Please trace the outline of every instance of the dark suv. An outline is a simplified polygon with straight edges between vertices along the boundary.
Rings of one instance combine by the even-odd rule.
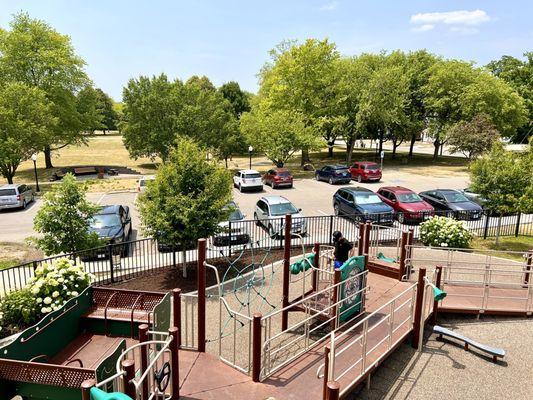
[[[131,217],[128,206],[116,205],[103,206],[100,211],[94,215],[90,223],[89,231],[97,233],[99,238],[106,244],[119,245],[129,240],[131,235],[132,229]],[[120,253],[125,257],[128,253],[128,243],[120,246],[114,246],[115,253]]]
[[[333,206],[335,215],[345,216],[361,222],[367,221],[371,221],[381,225],[386,225],[391,226],[394,222],[394,212],[393,208],[384,203],[377,194],[368,189],[360,187],[351,188],[346,187],[338,190],[333,197]]]

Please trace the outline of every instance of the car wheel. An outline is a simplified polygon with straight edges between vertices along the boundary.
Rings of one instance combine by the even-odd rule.
[[[23,200],[22,209],[26,209],[27,205],[26,200]]]
[[[315,180],[318,181],[320,181],[319,175],[317,173],[315,176]]]
[[[239,182],[238,189],[242,194],[242,187],[240,183]]]
[[[292,184],[288,187],[292,189],[293,188],[293,184]]]
[[[268,231],[270,238],[275,239],[277,235],[275,233],[271,224],[269,224],[268,227]]]
[[[359,175],[357,177],[357,182],[360,183],[362,182],[362,177],[363,176]]]
[[[277,188],[277,184],[276,186],[272,181],[271,184],[272,189],[276,189]]]
[[[261,221],[258,218],[257,214],[255,212],[254,214],[254,218],[256,226],[260,226],[261,225]]]
[[[335,216],[339,216],[339,206],[340,205],[336,204],[334,206],[334,212]]]
[[[332,178],[329,178],[329,181],[328,181],[330,185],[334,185],[332,184],[334,183]]]
[[[126,238],[124,238],[123,242],[121,256],[123,257],[127,257],[129,253],[129,248],[130,244],[128,243],[123,243],[126,242],[127,242],[128,239]]]
[[[405,217],[403,212],[399,212],[397,215],[398,222],[401,224],[404,224],[405,222]]]

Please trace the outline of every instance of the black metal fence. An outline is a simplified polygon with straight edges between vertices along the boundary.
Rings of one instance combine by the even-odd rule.
[[[430,213],[410,213],[392,221],[388,215],[312,216],[292,219],[292,247],[304,246],[305,250],[317,242],[323,244],[331,244],[332,233],[338,230],[351,241],[356,242],[359,234],[359,222],[370,220],[383,227],[383,232],[379,236],[382,241],[394,241],[398,236],[398,230],[413,229],[415,239],[419,238],[419,223],[435,215],[443,215],[463,220],[474,235],[485,238],[503,236],[533,235],[533,214],[524,214],[495,216],[485,212],[434,212]],[[196,249],[181,250],[174,247],[159,243],[155,239],[147,238],[67,254],[34,261],[0,270],[0,298],[11,291],[22,288],[33,278],[36,268],[59,257],[66,257],[83,260],[86,270],[94,275],[96,284],[105,284],[123,281],[161,268],[174,267],[196,261],[197,257]],[[284,217],[261,222],[253,220],[232,221],[220,233],[208,239],[208,259],[213,260],[238,254],[244,249],[281,249],[283,245]]]

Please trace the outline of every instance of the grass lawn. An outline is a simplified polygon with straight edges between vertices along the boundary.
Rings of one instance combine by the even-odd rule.
[[[488,239],[484,239],[477,237],[472,241],[471,246],[473,249],[480,250],[481,254],[485,250],[496,250],[498,256],[505,258],[510,258],[519,261],[523,260],[522,256],[518,254],[511,254],[506,252],[510,251],[523,252],[533,249],[533,236],[520,236],[516,237],[512,236],[513,237],[501,237],[498,245],[495,244],[495,238]]]
[[[13,243],[0,243],[0,270],[27,262],[40,259],[45,256],[38,250],[33,247],[29,246],[25,244]]]

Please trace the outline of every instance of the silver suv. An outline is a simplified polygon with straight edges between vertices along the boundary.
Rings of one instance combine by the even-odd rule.
[[[284,221],[285,214],[292,214],[292,221],[291,232],[294,234],[299,234],[303,236],[307,234],[306,226],[306,222],[300,208],[296,208],[289,200],[281,196],[263,196],[256,204],[254,215],[257,225],[262,225],[268,230],[270,237],[280,237],[283,235]]]
[[[0,209],[19,208],[25,209],[27,205],[34,200],[34,195],[33,191],[31,187],[24,184],[8,184],[0,187]]]

